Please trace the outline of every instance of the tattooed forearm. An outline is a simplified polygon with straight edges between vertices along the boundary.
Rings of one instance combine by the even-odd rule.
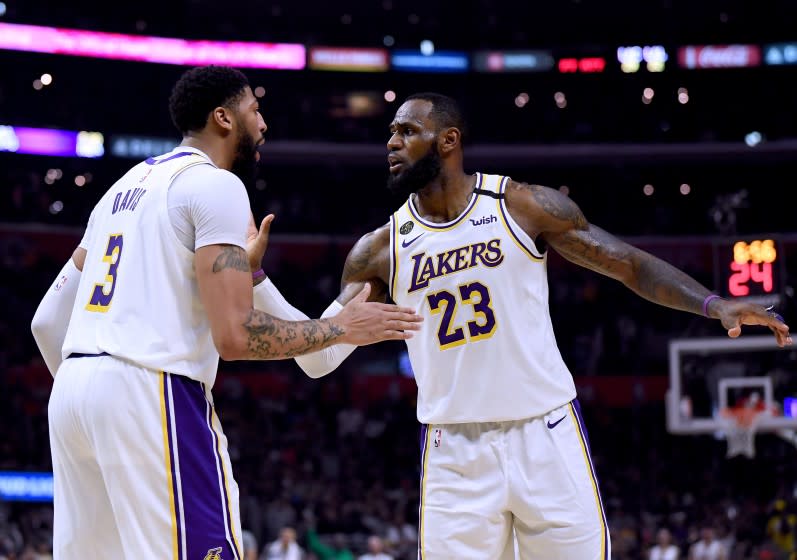
[[[212,272],[216,273],[226,269],[231,269],[250,272],[250,268],[246,252],[240,247],[232,245],[224,245],[220,253],[212,265]]]
[[[258,310],[252,309],[243,325],[247,335],[247,346],[250,359],[260,359],[264,360],[289,358],[320,350],[335,343],[345,332],[335,324],[325,319],[302,321],[297,322],[281,320]]]
[[[662,260],[641,250],[636,265],[637,293],[651,301],[672,308],[702,314],[702,302],[709,290],[692,277],[677,268]]]

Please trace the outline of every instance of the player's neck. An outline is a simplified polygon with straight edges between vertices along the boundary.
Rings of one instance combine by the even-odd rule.
[[[445,223],[453,220],[460,216],[470,202],[476,183],[476,176],[460,173],[453,178],[443,174],[415,194],[414,201],[415,207],[425,219],[434,222]]]
[[[205,153],[216,166],[222,169],[230,170],[234,159],[233,155],[224,143],[211,137],[198,133],[190,133],[184,137],[180,145],[197,149]]]

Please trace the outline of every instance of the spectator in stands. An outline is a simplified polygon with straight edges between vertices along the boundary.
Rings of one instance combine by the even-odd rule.
[[[384,552],[384,543],[381,537],[372,534],[368,539],[367,545],[369,550],[366,554],[360,556],[358,560],[394,560],[393,557]]]
[[[657,533],[657,543],[651,549],[649,553],[648,560],[678,560],[680,557],[680,550],[672,542],[672,535],[668,528],[660,528]]]
[[[283,527],[280,532],[279,538],[266,546],[260,560],[302,560],[304,555],[303,550],[296,541],[296,531],[291,527]]]
[[[714,529],[710,526],[706,526],[701,529],[701,538],[690,547],[688,560],[728,560],[726,552],[720,541],[716,540]]]
[[[332,536],[332,540],[331,544],[325,544],[319,537],[315,530],[311,528],[309,528],[306,535],[308,549],[318,557],[318,560],[354,560],[354,556],[347,544],[346,537],[343,533],[336,533]]]
[[[258,560],[258,552],[257,541],[253,533],[247,529],[243,529],[242,532],[241,545],[243,549],[243,560]]]

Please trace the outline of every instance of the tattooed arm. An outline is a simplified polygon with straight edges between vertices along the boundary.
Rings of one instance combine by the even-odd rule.
[[[251,273],[247,255],[243,248],[233,245],[209,245],[197,249],[195,264],[200,297],[208,315],[213,339],[221,357],[227,360],[254,359],[277,359],[288,358],[319,350],[336,343],[363,345],[390,339],[405,339],[411,337],[411,331],[416,330],[419,318],[407,310],[384,304],[364,303],[370,290],[364,289],[333,318],[302,321],[284,321],[253,308]]]
[[[618,280],[643,298],[667,307],[702,315],[705,298],[711,294],[710,290],[682,271],[653,255],[629,244],[600,228],[588,222],[581,210],[570,198],[551,188],[511,181],[506,190],[506,202],[511,215],[534,240],[548,245],[569,261]],[[780,346],[791,343],[788,326],[762,306],[745,302],[713,299],[708,306],[709,316],[720,320],[732,338],[740,335],[742,325],[761,325],[769,327],[773,331]]]

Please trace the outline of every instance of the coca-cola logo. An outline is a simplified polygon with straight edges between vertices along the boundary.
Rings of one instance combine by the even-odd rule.
[[[707,46],[694,46],[682,47],[679,51],[679,62],[682,67],[689,68],[725,68],[758,66],[761,62],[761,51],[758,46],[750,45],[738,45],[716,46],[709,45]]]

